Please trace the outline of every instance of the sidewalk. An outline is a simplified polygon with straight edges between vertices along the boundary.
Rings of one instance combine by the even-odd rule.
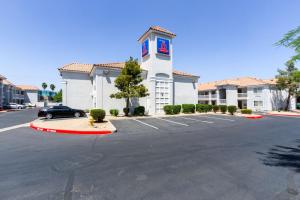
[[[280,116],[289,116],[296,117],[300,117],[300,112],[296,111],[297,112],[292,111],[294,112],[283,111],[277,112],[279,111],[270,111],[272,112],[267,112],[267,115]]]

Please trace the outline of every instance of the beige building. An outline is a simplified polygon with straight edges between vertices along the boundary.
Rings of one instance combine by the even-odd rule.
[[[230,79],[212,82],[199,84],[198,87],[198,102],[200,103],[218,105],[235,105],[239,108],[247,108],[251,109],[255,111],[268,111],[282,109],[286,103],[287,93],[286,91],[281,91],[276,88],[276,80],[272,79],[265,80],[251,77],[242,77],[240,78]],[[296,105],[296,99],[293,97],[291,100],[290,109],[295,109]]]

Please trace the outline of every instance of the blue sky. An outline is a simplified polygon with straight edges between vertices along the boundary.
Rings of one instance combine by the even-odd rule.
[[[293,50],[274,46],[275,42],[286,32],[300,25],[300,0],[228,0],[168,1],[146,1],[56,0],[0,0],[0,73],[16,84],[30,84],[40,86],[42,82],[53,83],[60,87],[60,78],[57,68],[70,62],[97,63],[124,61],[130,56],[139,58],[141,48],[137,41],[138,37],[152,25],[159,25],[177,34],[173,42],[174,46],[174,68],[202,76],[199,82],[204,82],[241,76],[253,76],[261,78],[271,78],[276,74],[276,70],[282,67],[287,59],[293,55]]]

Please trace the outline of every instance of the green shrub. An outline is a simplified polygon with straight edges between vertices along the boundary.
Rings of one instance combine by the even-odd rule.
[[[90,112],[90,114],[96,122],[102,122],[105,117],[105,114],[106,116],[105,110],[101,109],[91,109]]]
[[[182,112],[185,113],[195,113],[195,105],[193,104],[182,104]]]
[[[213,106],[208,104],[196,104],[196,111],[201,113],[206,112],[210,112],[212,110]]]
[[[110,112],[111,115],[114,116],[118,116],[119,112],[119,110],[117,109],[111,109]]]
[[[181,109],[181,105],[165,105],[163,109],[164,109],[165,114],[169,115],[178,114],[180,113]]]
[[[134,109],[134,115],[143,116],[145,112],[145,107],[143,106],[139,106],[135,108]]]
[[[231,106],[228,106],[228,112],[232,115],[237,111],[237,107],[233,105],[229,105]]]
[[[221,114],[225,114],[227,111],[227,105],[221,105],[219,107],[221,112],[223,113]]]
[[[124,109],[123,107],[123,111],[126,117],[127,116],[128,116],[130,109],[125,107]]]
[[[207,111],[210,112],[212,111],[213,105],[209,104],[207,106],[207,109],[208,107]]]
[[[173,114],[179,114],[181,110],[181,105],[173,105]]]
[[[252,114],[252,110],[250,109],[241,109],[241,113],[244,114]]]
[[[219,111],[219,106],[217,105],[213,105],[212,108],[215,113],[218,111]]]

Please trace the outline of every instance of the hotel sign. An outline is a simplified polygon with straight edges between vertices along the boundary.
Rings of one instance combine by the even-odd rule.
[[[149,40],[148,39],[146,40],[142,43],[142,57],[143,57],[149,54]]]
[[[170,55],[170,51],[169,40],[161,38],[157,38],[157,53],[158,53],[166,55]]]

